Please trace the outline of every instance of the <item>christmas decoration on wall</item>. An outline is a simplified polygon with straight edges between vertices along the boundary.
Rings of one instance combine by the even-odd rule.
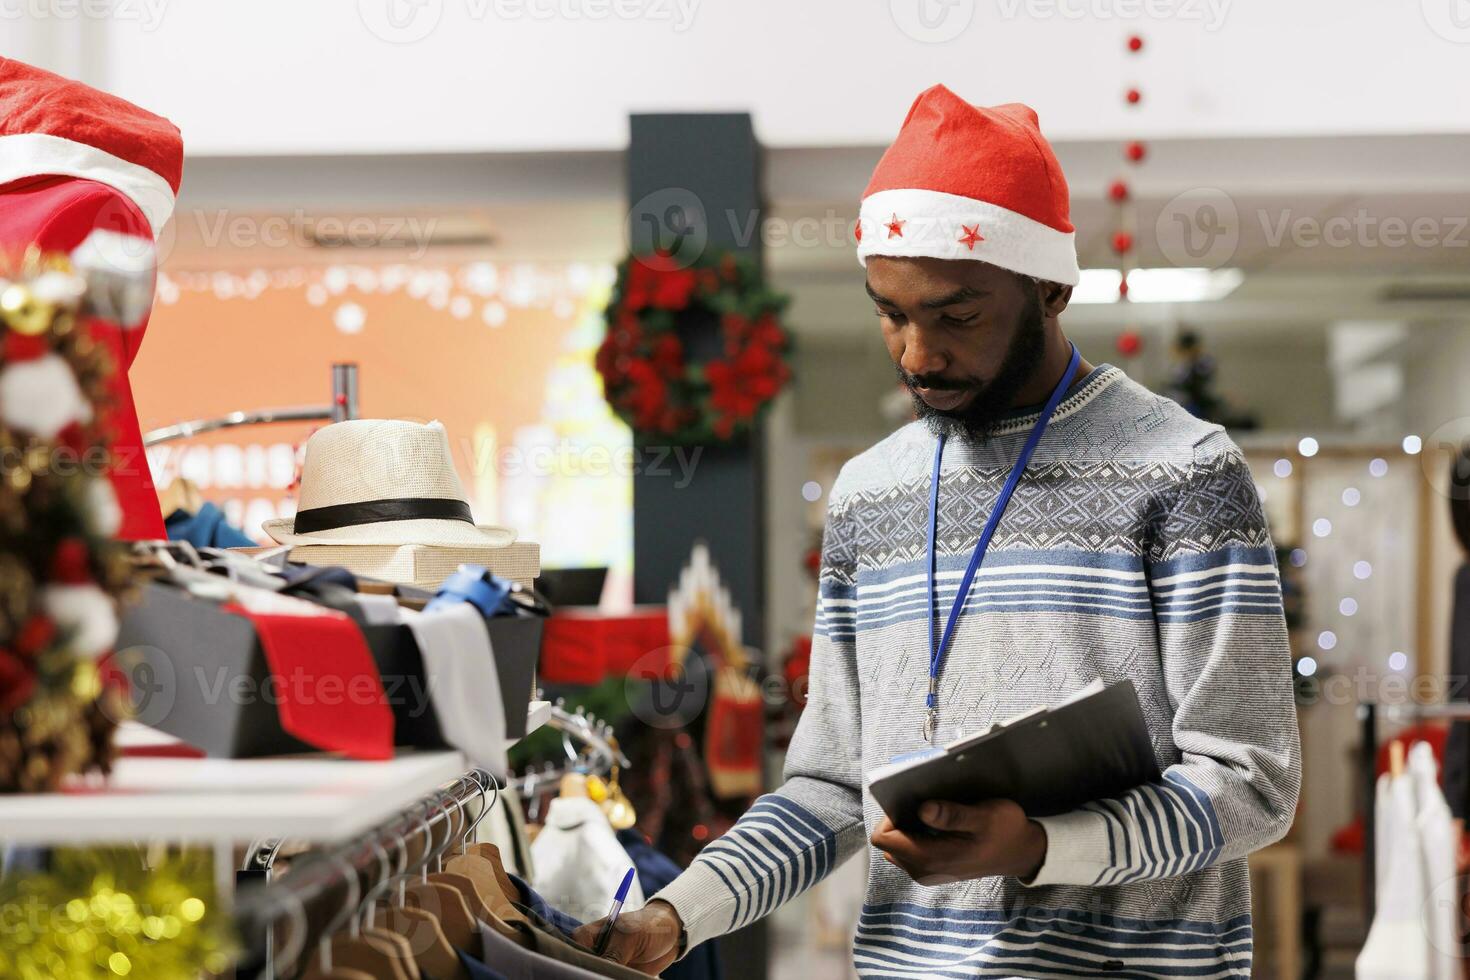
[[[64,256],[44,255],[32,249],[10,276],[0,267],[0,553],[0,792],[54,791],[66,775],[111,766],[111,735],[124,706],[121,693],[104,685],[96,659],[110,650],[117,631],[115,603],[131,577],[124,547],[111,539],[122,517],[107,474],[107,435],[100,424],[111,366],[84,326],[85,282]]]
[[[45,871],[11,874],[0,885],[0,906],[7,910],[7,927],[0,931],[0,976],[19,978],[165,978],[224,973],[234,949],[227,916],[221,914],[213,886],[212,856],[206,851],[182,851],[144,867],[139,853],[129,847],[54,850]]]
[[[761,791],[761,744],[763,725],[763,703],[752,665],[742,642],[742,620],[703,542],[697,542],[675,588],[669,592],[667,608],[672,655],[681,665],[696,648],[704,653],[712,679],[704,747],[710,787],[714,797],[726,799],[752,797]]]
[[[792,341],[778,319],[789,298],[768,289],[755,265],[726,252],[682,268],[664,253],[629,257],[620,266],[606,313],[607,333],[595,359],[609,404],[638,434],[680,443],[728,442],[747,434],[792,376],[787,361]],[[699,363],[691,357],[702,347],[713,352]]]

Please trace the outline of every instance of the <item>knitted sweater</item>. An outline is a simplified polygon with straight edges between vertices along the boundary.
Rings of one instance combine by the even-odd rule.
[[[1163,780],[1041,820],[1048,851],[1033,881],[994,876],[925,888],[887,861],[872,860],[852,957],[864,977],[1249,976],[1252,942],[1246,854],[1282,837],[1293,820],[1301,767],[1288,644],[1274,552],[1253,479],[1239,450],[1225,434],[1104,364],[1076,383],[1060,403],[992,540],[944,661],[939,692],[939,735],[942,742],[1063,697],[1094,680],[1134,681]],[[924,744],[922,734],[929,648],[926,599],[928,494],[935,438],[914,422],[846,464],[830,494],[807,702],[788,754],[783,787],[763,797],[663,892],[685,924],[691,946],[759,919],[818,881],[866,844],[883,814],[865,789],[866,772]],[[946,615],[980,529],[1037,415],[1011,416],[986,441],[949,440],[941,474],[936,570],[939,622]]]

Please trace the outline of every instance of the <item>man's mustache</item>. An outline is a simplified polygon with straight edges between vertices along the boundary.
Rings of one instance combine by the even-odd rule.
[[[911,390],[922,388],[935,391],[944,391],[973,390],[985,387],[983,383],[977,379],[969,378],[945,378],[941,376],[929,375],[916,375],[905,372],[900,369],[899,376],[902,382]]]

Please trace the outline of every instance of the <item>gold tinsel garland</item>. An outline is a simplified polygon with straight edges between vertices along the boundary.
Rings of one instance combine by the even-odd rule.
[[[54,791],[68,774],[110,769],[112,732],[126,708],[120,693],[104,688],[92,658],[74,651],[68,629],[52,620],[42,605],[42,590],[53,581],[64,549],[71,569],[83,569],[85,578],[115,599],[128,588],[130,577],[125,548],[95,528],[96,496],[89,484],[108,479],[104,422],[110,360],[84,327],[86,281],[63,255],[43,255],[32,248],[14,270],[0,267],[0,371],[13,360],[12,352],[61,358],[74,376],[82,397],[92,406],[91,421],[74,424],[51,438],[43,438],[0,419],[0,638],[0,792]]]
[[[145,868],[142,853],[126,847],[54,850],[49,870],[11,876],[0,889],[0,977],[37,980],[133,977],[142,980],[193,980],[203,971],[218,974],[227,969],[234,947],[228,916],[221,914],[214,891],[211,853],[199,850],[178,851]]]

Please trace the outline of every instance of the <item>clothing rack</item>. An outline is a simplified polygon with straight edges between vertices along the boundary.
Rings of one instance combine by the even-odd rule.
[[[564,775],[574,772],[607,776],[615,768],[632,768],[629,760],[617,746],[612,725],[578,707],[574,712],[566,710],[564,699],[558,698],[552,705],[547,725],[561,732],[566,761],[560,764],[548,762],[538,769],[528,765],[523,776],[510,778],[509,784],[523,799],[534,800],[539,791],[555,786]],[[582,743],[582,750],[573,745],[574,739]]]
[[[1372,702],[1361,702],[1357,708],[1361,728],[1360,749],[1358,758],[1359,787],[1364,799],[1363,875],[1365,922],[1370,929],[1375,915],[1376,861],[1376,815],[1375,810],[1377,775],[1376,771],[1380,719],[1403,724],[1419,721],[1445,720],[1470,722],[1470,702],[1427,704],[1414,703],[1383,705]]]
[[[307,909],[312,903],[341,891],[358,897],[360,904],[386,892],[393,880],[428,867],[471,836],[479,823],[499,799],[500,783],[489,773],[476,767],[368,831],[339,844],[292,858],[289,872],[271,882],[269,873],[282,841],[263,840],[248,847],[241,871],[258,873],[254,882],[240,886],[235,905],[235,919],[243,949],[236,971],[237,980],[254,977],[275,977],[275,960],[289,970],[309,953],[310,946],[318,937],[314,928]],[[273,948],[277,924],[286,922],[280,955]],[[422,852],[409,860],[409,847],[422,844]],[[445,827],[441,841],[436,830]],[[357,877],[355,886],[348,875]]]
[[[358,418],[358,366],[352,363],[334,363],[331,368],[332,398],[327,405],[292,407],[232,412],[222,416],[191,420],[152,430],[143,436],[144,447],[187,438],[206,433],[236,426],[319,420],[338,422]]]

